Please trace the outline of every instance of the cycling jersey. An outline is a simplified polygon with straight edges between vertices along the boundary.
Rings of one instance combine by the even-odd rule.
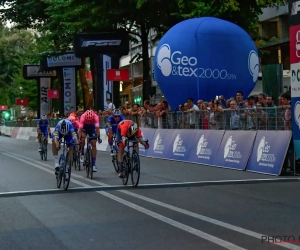
[[[42,119],[38,119],[37,123],[37,127],[41,133],[43,133],[47,138],[48,134],[48,128],[50,128],[49,124],[49,120],[47,118],[43,124],[43,120]]]
[[[105,130],[107,135],[108,133],[108,129],[111,128],[112,128],[112,132],[115,133],[116,133],[117,129],[119,123],[124,120],[124,119],[122,115],[120,115],[119,121],[117,121],[114,119],[114,115],[112,115],[108,117],[107,122],[105,126]]]
[[[52,138],[57,138],[55,139],[61,140],[62,137],[64,137],[68,146],[74,146],[74,139],[77,139],[77,135],[74,128],[73,124],[68,120],[64,119],[65,120],[61,120],[56,126],[52,134]],[[69,130],[67,134],[66,135],[62,135],[59,131],[60,124],[64,121],[66,121],[67,122],[69,126]]]
[[[117,131],[117,141],[120,142],[122,141],[122,137],[125,136],[127,136],[127,133],[133,121],[128,120],[124,120],[119,123]],[[142,137],[142,132],[139,128],[137,132],[134,136],[127,138],[130,139],[134,139],[131,137],[140,138]]]
[[[80,124],[78,120],[76,120],[76,121],[72,123],[75,131],[77,133],[80,126]]]
[[[85,113],[81,115],[80,120],[80,124],[79,128],[81,128],[81,130],[84,126],[85,125],[91,125],[96,127],[94,128],[99,128],[99,119],[98,115],[94,114],[93,117],[94,115],[93,119],[89,121],[90,120],[86,120],[86,115]]]

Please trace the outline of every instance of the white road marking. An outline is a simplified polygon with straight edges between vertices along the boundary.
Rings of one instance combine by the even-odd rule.
[[[154,218],[172,226],[192,234],[218,245],[219,245],[227,249],[234,250],[245,250],[245,248],[240,247],[227,241],[221,239],[194,228],[181,223],[159,214],[151,211],[135,204],[127,201],[118,197],[103,191],[98,191],[97,193],[107,197],[122,204],[138,211]],[[53,171],[44,168],[28,160],[20,159],[20,156],[14,156],[8,153],[2,153],[7,156],[15,159],[42,170],[52,174],[53,176]],[[75,183],[84,187],[91,187],[91,186],[71,178],[71,182]]]

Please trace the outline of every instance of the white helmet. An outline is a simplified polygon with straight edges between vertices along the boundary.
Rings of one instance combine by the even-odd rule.
[[[47,116],[43,114],[42,116],[41,114],[41,119],[44,120],[48,119],[47,118]]]
[[[69,130],[69,124],[65,119],[61,121],[59,125],[59,132],[63,135],[64,135],[68,134]]]
[[[118,109],[116,109],[113,113],[114,116],[120,116],[122,114],[120,110]]]
[[[138,130],[138,126],[137,123],[133,122],[132,123],[129,128],[129,132],[130,136],[132,136],[136,134]]]

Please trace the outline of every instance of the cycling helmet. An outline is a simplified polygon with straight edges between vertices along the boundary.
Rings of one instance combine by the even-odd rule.
[[[73,124],[76,120],[76,118],[75,117],[70,115],[68,118],[68,120],[70,120]]]
[[[137,123],[133,122],[132,123],[129,128],[129,132],[130,136],[132,136],[136,134],[138,130],[138,126]]]
[[[86,120],[90,121],[94,119],[94,116],[95,114],[93,110],[87,110],[85,113]]]
[[[118,109],[116,109],[113,113],[114,116],[120,116],[121,115],[121,111]]]
[[[65,119],[61,121],[59,125],[59,132],[63,135],[64,135],[68,134],[69,130],[69,124]]]
[[[42,116],[41,114],[41,119],[44,120],[48,119],[47,118],[47,116],[43,114]]]

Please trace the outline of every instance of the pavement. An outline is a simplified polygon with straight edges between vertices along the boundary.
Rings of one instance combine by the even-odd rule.
[[[109,153],[97,151],[98,172],[94,174],[93,180],[87,179],[84,171],[73,170],[69,190],[57,189],[54,171],[54,161],[49,144],[48,161],[40,161],[37,142],[32,141],[18,140],[0,136],[0,249],[143,249],[273,249],[300,249],[299,211],[300,207],[300,179],[296,177],[279,177],[201,165],[141,157],[141,178],[139,187],[124,186],[113,169]]]

